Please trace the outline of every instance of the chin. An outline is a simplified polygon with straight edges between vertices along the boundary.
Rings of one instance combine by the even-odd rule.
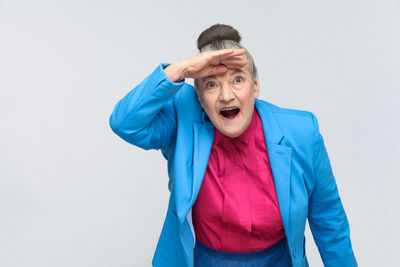
[[[236,137],[240,135],[243,131],[238,130],[234,131],[221,131],[220,129],[220,132],[229,137]]]

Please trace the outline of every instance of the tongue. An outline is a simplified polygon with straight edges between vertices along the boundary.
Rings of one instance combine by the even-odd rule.
[[[221,111],[221,115],[229,119],[231,119],[236,118],[234,117],[238,114],[239,110],[240,109],[232,109],[230,110],[225,110]]]

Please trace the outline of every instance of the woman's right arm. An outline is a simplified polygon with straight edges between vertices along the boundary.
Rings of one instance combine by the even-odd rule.
[[[244,49],[225,49],[223,50],[203,52],[190,58],[176,62],[170,65],[166,64],[161,64],[144,80],[117,103],[110,117],[109,122],[112,129],[115,133],[127,142],[145,149],[161,149],[165,151],[169,148],[175,139],[176,133],[176,116],[174,102],[173,100],[175,95],[184,84],[184,78],[200,78],[225,72],[230,67],[242,67],[248,63],[243,57]]]
[[[109,119],[110,126],[115,133],[123,139],[128,142],[144,149],[154,149],[167,148],[167,146],[174,137],[176,129],[176,115],[172,99],[179,90],[184,85],[184,81],[174,82],[169,79],[165,72],[165,67],[169,64],[160,64],[152,73],[117,103]]]

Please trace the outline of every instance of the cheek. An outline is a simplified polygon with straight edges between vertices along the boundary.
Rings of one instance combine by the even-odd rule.
[[[209,110],[213,108],[216,104],[217,98],[217,94],[214,92],[209,91],[207,92],[202,92],[199,97],[201,100],[202,107],[207,110]]]
[[[238,95],[238,97],[242,103],[242,105],[246,106],[248,105],[252,105],[254,101],[254,95],[251,89],[250,88],[246,88],[246,90],[242,90]]]

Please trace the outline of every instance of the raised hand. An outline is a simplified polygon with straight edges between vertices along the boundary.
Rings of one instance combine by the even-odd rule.
[[[179,81],[185,78],[195,78],[193,79],[203,78],[212,75],[217,75],[224,72],[229,68],[241,68],[247,64],[246,56],[244,55],[245,51],[244,49],[222,49],[224,50],[211,51],[207,51],[203,52],[191,57],[174,63],[170,65],[164,70],[169,79],[173,82]]]

